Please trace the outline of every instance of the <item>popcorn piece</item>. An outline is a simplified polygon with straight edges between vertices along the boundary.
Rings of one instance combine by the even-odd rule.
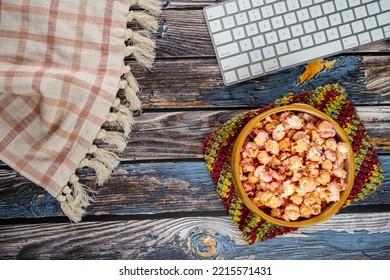
[[[293,221],[297,220],[300,216],[299,206],[293,203],[288,203],[290,204],[287,204],[284,210],[283,219],[287,221]]]
[[[321,137],[326,138],[334,137],[336,135],[336,131],[332,124],[330,122],[326,121],[322,121],[318,126],[318,133],[319,133]]]
[[[257,167],[254,172],[254,176],[258,177],[260,179],[265,182],[271,182],[273,178],[266,170],[264,165],[261,165]]]
[[[254,142],[259,146],[257,147],[262,148],[267,140],[269,139],[269,133],[263,130],[262,130],[260,131],[259,131],[254,139]]]
[[[272,138],[277,141],[282,140],[286,134],[286,132],[285,128],[283,124],[278,124],[275,128],[272,133]]]
[[[267,140],[265,144],[265,147],[266,151],[270,152],[271,154],[278,155],[280,150],[279,147],[279,145],[277,141],[273,140]]]
[[[286,129],[296,129],[298,130],[302,128],[304,124],[304,121],[300,118],[297,116],[293,115],[293,116],[286,118],[283,122],[284,125]]]

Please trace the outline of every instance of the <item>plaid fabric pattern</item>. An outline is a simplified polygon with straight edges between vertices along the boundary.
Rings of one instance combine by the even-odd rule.
[[[127,22],[126,13],[129,9],[128,0],[70,0],[66,1],[52,0],[0,0],[0,159],[33,182],[43,187],[55,197],[59,194],[85,155],[105,120],[116,97],[123,63],[124,41],[124,32]]]

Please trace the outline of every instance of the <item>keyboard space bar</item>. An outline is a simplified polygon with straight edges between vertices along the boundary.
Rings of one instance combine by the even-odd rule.
[[[301,64],[311,60],[328,56],[337,52],[343,51],[342,45],[340,41],[336,41],[318,46],[311,48],[306,49],[283,56],[279,57],[281,67],[288,67],[294,65]]]

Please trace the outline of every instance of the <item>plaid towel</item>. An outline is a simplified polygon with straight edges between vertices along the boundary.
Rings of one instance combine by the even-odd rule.
[[[102,184],[109,176],[112,170],[119,162],[115,153],[124,149],[133,121],[133,111],[140,109],[140,102],[137,96],[140,87],[131,72],[130,66],[124,64],[124,58],[129,56],[146,68],[152,67],[155,44],[147,35],[157,30],[157,17],[160,11],[159,0],[96,0],[1,0],[0,5],[0,159],[58,199],[64,212],[72,221],[79,221],[90,201],[90,197],[76,175],[76,168],[90,167],[96,170],[97,184]],[[96,141],[105,142],[110,149],[100,148],[95,145]],[[102,129],[102,125],[112,127],[112,131]],[[137,28],[126,29],[129,22]]]
[[[346,206],[369,195],[380,186],[384,178],[381,164],[354,106],[343,88],[336,84],[318,88],[314,91],[278,99],[274,103],[262,108],[242,114],[228,121],[208,136],[203,145],[203,151],[205,160],[217,190],[230,216],[242,232],[247,243],[251,244],[262,241],[296,230],[297,228],[279,226],[267,221],[256,215],[251,213],[237,194],[232,179],[232,173],[230,164],[232,151],[235,140],[244,126],[254,117],[274,107],[296,103],[304,103],[312,106],[328,115],[337,121],[348,137],[352,145],[355,161],[355,176],[354,185],[345,205]]]

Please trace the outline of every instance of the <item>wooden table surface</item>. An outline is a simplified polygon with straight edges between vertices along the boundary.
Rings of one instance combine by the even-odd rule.
[[[177,0],[166,2],[157,41],[157,57],[153,73],[145,72],[129,60],[143,90],[140,96],[144,108],[142,116],[136,117],[136,125],[127,148],[121,156],[121,162],[111,178],[99,191],[81,223],[72,225],[61,211],[57,201],[41,188],[33,184],[0,162],[0,259],[390,259],[390,139],[389,135],[390,115],[390,40],[334,57],[338,62],[328,70],[323,71],[307,82],[299,85],[299,77],[305,69],[304,65],[227,88],[223,85],[202,13],[203,7],[220,1],[210,0]],[[252,245],[246,245],[239,230],[228,216],[215,189],[202,157],[201,146],[207,135],[226,121],[239,113],[265,105],[290,92],[299,93],[329,83],[340,83],[350,95],[378,153],[385,172],[385,180],[381,188],[367,198],[345,209],[326,223],[300,229],[296,232]],[[88,185],[93,186],[92,171],[85,169],[80,176]]]

